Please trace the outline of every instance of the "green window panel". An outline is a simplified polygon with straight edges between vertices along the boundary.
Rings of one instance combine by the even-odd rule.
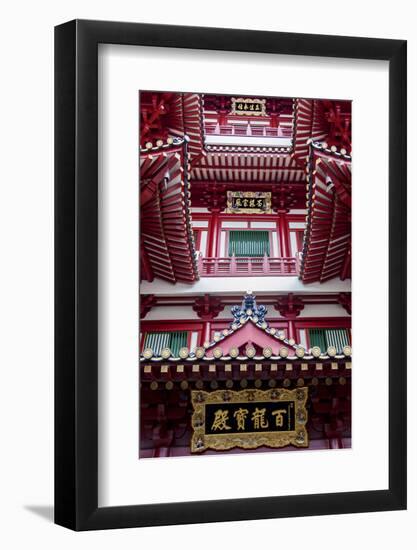
[[[338,352],[338,353],[342,352],[344,346],[349,345],[348,333],[346,329],[326,329],[326,336],[327,346],[334,346]]]
[[[348,331],[345,329],[309,329],[310,345],[311,347],[318,346],[323,351],[327,350],[328,346],[334,346],[338,353],[342,352],[344,346],[349,344]]]
[[[173,356],[178,357],[180,348],[187,346],[187,331],[176,331],[174,332],[155,332],[146,334],[144,344],[144,348],[151,348],[155,355],[159,355],[163,348],[169,347]]]
[[[173,356],[178,357],[179,355],[179,351],[182,347],[186,347],[187,345],[187,332],[185,331],[177,331],[179,332],[174,332],[170,333],[170,341],[169,346],[173,355]]]
[[[269,231],[229,231],[229,247],[228,252],[229,256],[235,255],[237,257],[263,257],[265,254],[270,257],[270,248]]]
[[[310,347],[314,347],[316,346],[320,347],[321,351],[327,349],[326,338],[324,329],[310,329],[309,331],[310,343]]]

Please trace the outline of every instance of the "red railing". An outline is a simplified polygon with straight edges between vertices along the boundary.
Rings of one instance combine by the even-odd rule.
[[[227,258],[206,258],[200,257],[198,260],[198,270],[201,277],[213,277],[230,276],[234,277],[247,276],[297,276],[296,262],[296,258],[271,258],[266,256],[262,257],[233,257]]]
[[[292,133],[292,128],[288,127],[250,126],[252,125],[224,125],[206,124],[205,131],[207,135],[234,136],[264,137],[271,137],[275,138],[280,137],[291,137]]]

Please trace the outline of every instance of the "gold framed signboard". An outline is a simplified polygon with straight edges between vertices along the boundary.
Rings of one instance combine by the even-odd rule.
[[[272,214],[271,199],[271,192],[259,192],[227,191],[227,206],[226,213],[234,213],[238,214],[242,213],[267,214]]]
[[[219,390],[210,392],[191,390],[191,398],[193,407],[192,424],[193,433],[191,441],[191,452],[200,453],[210,449],[221,451],[237,447],[245,449],[253,449],[263,446],[274,448],[284,447],[290,445],[297,447],[308,447],[308,435],[306,427],[308,416],[306,405],[308,394],[308,387],[303,387],[292,390],[282,389],[260,390],[254,389],[239,391]]]
[[[236,98],[232,97],[232,107],[231,114],[234,115],[257,116],[266,116],[266,99],[248,98]]]

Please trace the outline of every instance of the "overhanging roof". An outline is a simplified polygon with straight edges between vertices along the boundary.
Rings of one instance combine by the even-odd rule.
[[[323,282],[336,277],[345,278],[350,277],[351,229],[351,157],[336,150],[332,150],[317,143],[312,143],[309,167],[309,179],[306,227],[302,257],[300,268],[300,278],[304,283]]]
[[[341,354],[331,345],[327,350],[322,350],[316,346],[307,351],[304,347],[298,344],[293,339],[287,339],[283,332],[271,327],[265,319],[267,310],[263,305],[257,306],[256,297],[249,291],[243,298],[241,306],[233,306],[231,310],[234,320],[228,329],[226,329],[211,342],[206,342],[203,347],[199,347],[194,350],[190,350],[185,347],[179,350],[179,357],[172,357],[171,350],[167,348],[163,349],[160,355],[155,355],[152,349],[145,349],[141,356],[141,361],[179,361],[183,360],[190,361],[227,361],[236,360],[241,361],[269,359],[273,361],[310,361],[328,361],[345,360],[351,356],[351,347],[346,345]],[[262,355],[257,354],[256,346],[262,349]]]
[[[141,194],[140,198],[141,218],[141,277],[150,280],[156,277],[172,282],[192,283],[199,278],[198,273],[194,240],[191,224],[189,184],[186,177],[186,144],[184,140],[178,139],[170,144],[164,144],[159,147],[142,150],[140,156],[140,186]]]

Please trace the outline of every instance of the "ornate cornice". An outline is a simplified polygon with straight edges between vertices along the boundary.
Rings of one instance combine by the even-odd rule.
[[[304,304],[301,298],[297,297],[292,293],[287,294],[289,295],[283,296],[278,298],[277,302],[274,306],[277,311],[284,317],[287,319],[295,319],[300,313],[304,308]]]
[[[210,321],[217,317],[219,313],[223,310],[225,306],[219,298],[213,297],[206,293],[205,295],[197,298],[193,306],[192,305],[193,309],[202,320],[206,321]]]

